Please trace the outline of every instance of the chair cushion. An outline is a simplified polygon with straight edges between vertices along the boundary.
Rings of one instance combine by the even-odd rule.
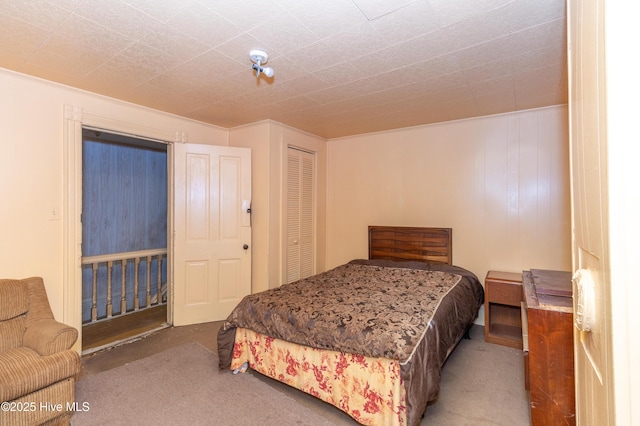
[[[2,279],[0,282],[0,321],[11,319],[21,315],[27,312],[29,308],[29,294],[28,289],[20,280]]]
[[[23,345],[23,338],[26,328],[26,314],[8,320],[0,321],[0,352],[19,347]]]
[[[2,279],[0,282],[0,351],[16,348],[22,346],[23,338],[26,326],[26,314],[29,308],[29,293],[28,289],[20,280]]]
[[[50,385],[64,379],[77,376],[81,370],[81,362],[79,354],[73,350],[67,350],[43,357],[33,350],[26,347],[20,347],[0,352],[0,376],[2,380],[0,388],[0,401],[10,401],[18,397]]]

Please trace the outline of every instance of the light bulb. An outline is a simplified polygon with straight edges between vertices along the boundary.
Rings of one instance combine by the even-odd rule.
[[[268,58],[268,54],[261,50],[251,50],[249,56],[254,63],[251,68],[256,71],[256,78],[258,78],[261,73],[268,77],[272,77],[274,74],[274,70],[270,67],[262,67],[262,64],[267,62]]]

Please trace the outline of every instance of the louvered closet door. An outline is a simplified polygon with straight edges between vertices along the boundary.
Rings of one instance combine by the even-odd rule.
[[[289,147],[288,151],[287,174],[287,242],[286,265],[286,279],[288,283],[313,275],[315,271],[314,262],[314,196],[315,184],[315,158],[314,154]]]

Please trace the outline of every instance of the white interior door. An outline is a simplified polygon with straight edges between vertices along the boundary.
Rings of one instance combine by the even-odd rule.
[[[251,185],[251,151],[247,148],[242,148],[175,143],[173,152],[174,178],[173,301],[173,325],[184,325],[225,319],[241,299],[251,292],[251,228],[250,215]]]
[[[574,316],[578,325],[574,331],[576,394],[576,420],[578,425],[601,425],[614,424],[613,389],[611,287],[608,217],[606,98],[604,59],[604,28],[603,1],[585,2],[575,0],[568,3],[570,104],[572,212],[573,232],[572,252],[574,269],[581,270],[579,276],[583,279],[574,279]]]

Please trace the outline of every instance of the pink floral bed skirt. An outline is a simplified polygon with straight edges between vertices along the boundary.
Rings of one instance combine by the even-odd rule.
[[[237,328],[236,333],[231,370],[239,369],[246,361],[256,371],[303,391],[339,408],[360,423],[367,425],[406,425],[405,387],[400,374],[399,362],[395,360],[362,356],[327,350],[322,350],[287,342],[263,335],[244,328]]]

